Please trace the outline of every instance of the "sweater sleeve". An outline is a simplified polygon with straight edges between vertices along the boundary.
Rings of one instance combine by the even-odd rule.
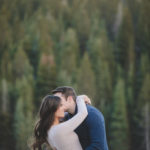
[[[75,130],[84,120],[87,116],[88,114],[85,102],[84,101],[83,96],[78,96],[76,102],[77,102],[78,112],[76,115],[67,121],[64,121],[66,122],[60,124],[62,128],[63,127],[65,130],[66,128],[66,132],[70,132],[71,130],[71,132]]]

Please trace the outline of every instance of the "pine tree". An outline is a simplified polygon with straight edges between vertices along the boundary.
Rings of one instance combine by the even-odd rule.
[[[13,65],[13,72],[14,80],[13,82],[15,86],[14,87],[16,91],[15,92],[17,93],[15,101],[16,106],[14,112],[14,123],[13,121],[14,127],[14,135],[16,142],[16,149],[27,149],[27,141],[30,136],[31,136],[33,128],[33,120],[34,122],[33,115],[34,109],[33,104],[34,96],[33,98],[34,92],[34,85],[33,74],[33,70],[30,64],[25,52],[20,48],[16,53],[14,58]]]
[[[3,54],[2,56],[0,68],[1,75],[0,73],[0,78],[4,78],[8,80],[10,83],[13,79],[12,74],[12,60],[10,54],[10,52],[6,50]]]
[[[99,5],[101,18],[105,21],[106,25],[106,28],[108,32],[108,34],[111,40],[112,38],[113,40],[114,35],[113,34],[113,29],[115,22],[116,24],[116,19],[117,9],[119,2],[119,0],[116,0],[108,1],[103,0],[98,3],[100,3]]]
[[[81,65],[77,74],[77,91],[81,94],[86,94],[93,100],[92,103],[95,104],[96,86],[95,88],[95,77],[93,71],[91,67],[91,64],[87,53],[85,53],[83,59],[81,63]]]
[[[12,131],[12,127],[11,116],[8,112],[2,112],[0,109],[0,121],[1,119],[0,126],[1,131],[0,129],[0,136],[1,134],[0,139],[0,149],[6,150],[10,150],[10,149],[14,150],[14,145],[13,136],[14,136]]]
[[[1,24],[0,33],[0,64],[2,59],[3,54],[7,49],[7,52],[9,48],[10,50],[10,46],[12,42],[12,31],[9,23],[10,19],[10,16],[11,12],[9,8],[9,1],[3,1],[2,3],[1,1],[0,12],[0,26]]]
[[[29,149],[27,144],[30,137],[31,137],[33,130],[33,121],[34,123],[33,113],[34,109],[33,104],[33,87],[31,80],[33,80],[34,79],[29,79],[25,77],[21,78],[23,79],[17,80],[16,85],[19,95],[16,104],[16,108],[14,116],[15,123],[14,121],[14,127],[16,143],[16,148],[17,150],[21,149],[24,150]]]
[[[36,78],[37,73],[37,69],[39,64],[40,52],[41,54],[40,47],[40,40],[38,35],[34,32],[32,28],[33,28],[34,27],[35,29],[35,26],[31,24],[30,27],[32,26],[33,27],[27,32],[29,32],[26,36],[23,43],[25,51],[29,59],[29,61],[32,66],[34,70],[34,75]],[[29,36],[30,33],[32,36]]]
[[[150,123],[150,73],[146,73],[145,78],[143,82],[143,83],[139,97],[139,110],[141,110],[142,116],[141,120],[139,121],[142,123],[143,131],[144,129],[143,134],[143,142],[141,143],[144,143],[143,148],[144,149],[149,150],[150,148],[150,125],[149,127]]]
[[[121,65],[125,72],[127,72],[131,69],[133,69],[134,64],[133,64],[135,55],[134,52],[134,39],[133,28],[133,24],[130,12],[128,8],[124,8],[123,14],[124,12],[123,20],[121,25],[120,30],[118,34],[117,40],[116,55],[115,53],[116,59],[120,65]]]
[[[126,41],[121,47],[124,52],[124,56],[122,55],[121,57],[127,57],[127,58],[123,60],[125,61],[126,65],[122,65],[124,66],[124,75],[126,86],[126,99],[128,111],[128,117],[130,128],[130,135],[134,135],[134,132],[137,132],[135,128],[136,125],[133,122],[135,116],[134,112],[136,105],[135,103],[137,102],[135,96],[135,92],[137,87],[135,86],[136,80],[135,81],[136,66],[135,68],[136,62],[136,55],[135,46],[134,27],[133,29],[134,22],[132,21],[132,17],[133,17],[131,13],[132,10],[130,10],[126,8],[124,8],[124,15],[122,26],[127,26],[124,32],[126,32],[126,34],[124,37]],[[132,141],[131,144],[131,149],[137,149],[135,148],[134,147],[134,136],[131,136],[130,140]],[[126,25],[123,25],[125,23],[126,21]],[[122,28],[121,31],[122,33]],[[122,42],[123,44],[123,41]]]
[[[141,75],[141,82],[142,82],[140,91],[138,96],[137,107],[137,111],[136,116],[138,120],[139,123],[140,121],[140,126],[143,128],[139,128],[141,129],[136,132],[140,133],[144,133],[139,135],[139,138],[141,138],[141,143],[145,143],[144,144],[142,148],[149,150],[150,148],[149,142],[150,140],[150,130],[149,126],[150,122],[149,120],[150,110],[149,111],[150,104],[150,100],[149,102],[150,96],[150,90],[149,85],[150,87],[150,82],[149,65],[149,57],[147,53],[143,53],[141,57],[141,63],[140,67]],[[137,114],[139,113],[140,115]]]
[[[74,82],[75,84],[76,76],[77,64],[79,64],[79,48],[78,41],[76,36],[76,32],[72,29],[68,29],[66,33],[62,39],[64,39],[60,42],[62,42],[61,56],[59,61],[58,68],[60,68],[59,71],[59,75],[58,80],[59,84],[64,85],[62,84],[71,85],[73,86]]]
[[[9,86],[8,82],[5,78],[1,78],[3,79],[0,82],[0,121],[1,119],[0,126],[1,130],[0,131],[1,138],[0,139],[0,149],[8,150],[12,148],[13,149],[14,140],[13,142],[12,122],[12,114],[10,112],[10,103]]]
[[[42,54],[40,61],[38,70],[38,74],[36,84],[36,90],[35,101],[36,99],[35,103],[38,108],[39,108],[39,106],[43,97],[48,94],[50,94],[51,90],[52,90],[57,87],[56,82],[57,76],[56,71],[56,67],[53,55],[49,53],[46,53],[46,52]]]
[[[129,141],[129,127],[127,113],[126,101],[125,90],[125,84],[123,79],[121,78],[120,77],[117,81],[114,93],[114,97],[113,110],[112,114],[111,129],[111,134],[110,145],[111,149],[118,150],[120,150],[120,147],[123,150],[129,150],[130,146]]]
[[[144,53],[146,54],[143,53],[140,60],[140,65],[138,65],[138,67],[136,71],[136,75],[134,80],[133,93],[131,96],[131,98],[133,97],[132,101],[131,102],[131,108],[129,108],[130,110],[130,116],[129,114],[131,121],[130,119],[131,125],[130,123],[131,129],[131,136],[132,144],[133,148],[139,150],[143,149],[143,146],[147,145],[142,143],[145,143],[144,132],[144,113],[143,115],[144,110],[145,100],[143,100],[142,96],[145,97],[144,93],[141,92],[143,92],[143,88],[145,81],[147,73],[148,75],[149,69],[149,58],[148,54]],[[148,88],[147,90],[145,86],[145,89],[147,92]],[[148,84],[148,81],[147,82]],[[144,148],[145,150],[145,147]]]
[[[11,113],[11,105],[12,97],[10,95],[10,89],[12,85],[12,83],[11,85],[13,79],[12,76],[12,62],[9,51],[7,49],[3,54],[1,61],[0,68],[0,73],[1,71],[0,78],[0,120],[2,120],[0,124],[1,127],[0,128],[2,129],[0,135],[1,133],[2,138],[0,140],[0,149],[5,149],[5,150],[13,148],[14,143],[13,132],[12,133],[13,129],[12,125],[13,121],[13,113]],[[9,143],[11,144],[8,144]]]
[[[89,2],[86,0],[82,0],[84,1],[77,1],[73,3],[76,3],[73,8],[73,14],[74,14],[72,18],[72,22],[73,26],[76,30],[79,43],[79,44],[81,51],[81,55],[83,55],[86,50],[86,43],[88,39],[89,35],[91,22],[90,21],[90,17],[88,13],[88,9],[86,9],[86,4]]]
[[[30,75],[29,76],[33,73],[33,69],[30,64],[29,61],[29,60],[26,54],[22,48],[20,47],[15,54],[14,60],[13,63],[13,75],[14,81],[19,78],[23,78],[21,77],[26,76]]]
[[[150,57],[150,51],[149,53],[150,46],[149,42],[148,42],[150,38],[150,23],[149,16],[150,18],[149,12],[148,14],[150,8],[149,1],[147,0],[143,0],[142,3],[139,3],[139,14],[137,24],[137,34],[136,32],[137,38],[137,43],[136,43],[138,47],[138,49],[140,53],[143,52],[147,52]],[[142,33],[142,37],[141,35]]]
[[[96,80],[96,98],[96,106],[100,108],[104,113],[107,112],[108,104],[110,104],[112,99],[112,88],[114,76],[115,67],[114,60],[112,45],[108,38],[107,37],[107,33],[105,29],[104,24],[98,22],[97,19],[95,19],[93,25],[90,38],[88,42],[88,51],[90,55],[91,62],[93,70],[95,74]],[[98,27],[100,26],[101,28]]]
[[[5,113],[9,113],[9,89],[8,91],[9,87],[8,89],[8,83],[6,79],[2,79],[1,84],[1,93],[0,91],[1,95],[0,93],[1,99],[0,97],[1,101],[1,111]]]
[[[23,101],[20,97],[20,100],[19,98],[16,106],[16,110],[14,116],[15,116],[14,120],[15,119],[14,129],[15,133],[16,145],[16,149],[25,149],[27,148],[26,144],[27,136],[26,138],[26,133],[25,129],[27,128],[25,125],[25,119],[26,119],[23,112]]]

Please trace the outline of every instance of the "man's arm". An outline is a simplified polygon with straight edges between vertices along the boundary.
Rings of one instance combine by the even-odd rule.
[[[84,150],[108,150],[107,142],[106,137],[105,124],[103,115],[99,112],[97,112],[94,110],[93,110],[89,112],[87,119],[87,123],[89,130],[90,138],[91,142],[90,145]]]

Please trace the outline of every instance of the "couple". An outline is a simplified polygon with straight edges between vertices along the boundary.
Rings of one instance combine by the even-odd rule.
[[[88,104],[90,100],[86,95],[76,96],[75,90],[72,87],[62,86],[64,87],[59,87],[52,91],[53,95],[47,95],[43,100],[40,107],[39,114],[40,118],[35,127],[34,131],[35,141],[32,146],[34,150],[39,149],[37,150],[42,150],[42,144],[47,143],[54,150],[108,150],[105,129],[105,124],[103,116],[101,112],[100,112],[94,107]],[[64,113],[66,110],[67,114]]]

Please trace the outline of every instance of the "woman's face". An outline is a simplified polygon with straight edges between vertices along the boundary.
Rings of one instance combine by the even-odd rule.
[[[55,113],[55,117],[62,118],[64,118],[65,110],[65,108],[63,104],[62,103],[61,101],[60,104],[60,105]]]

